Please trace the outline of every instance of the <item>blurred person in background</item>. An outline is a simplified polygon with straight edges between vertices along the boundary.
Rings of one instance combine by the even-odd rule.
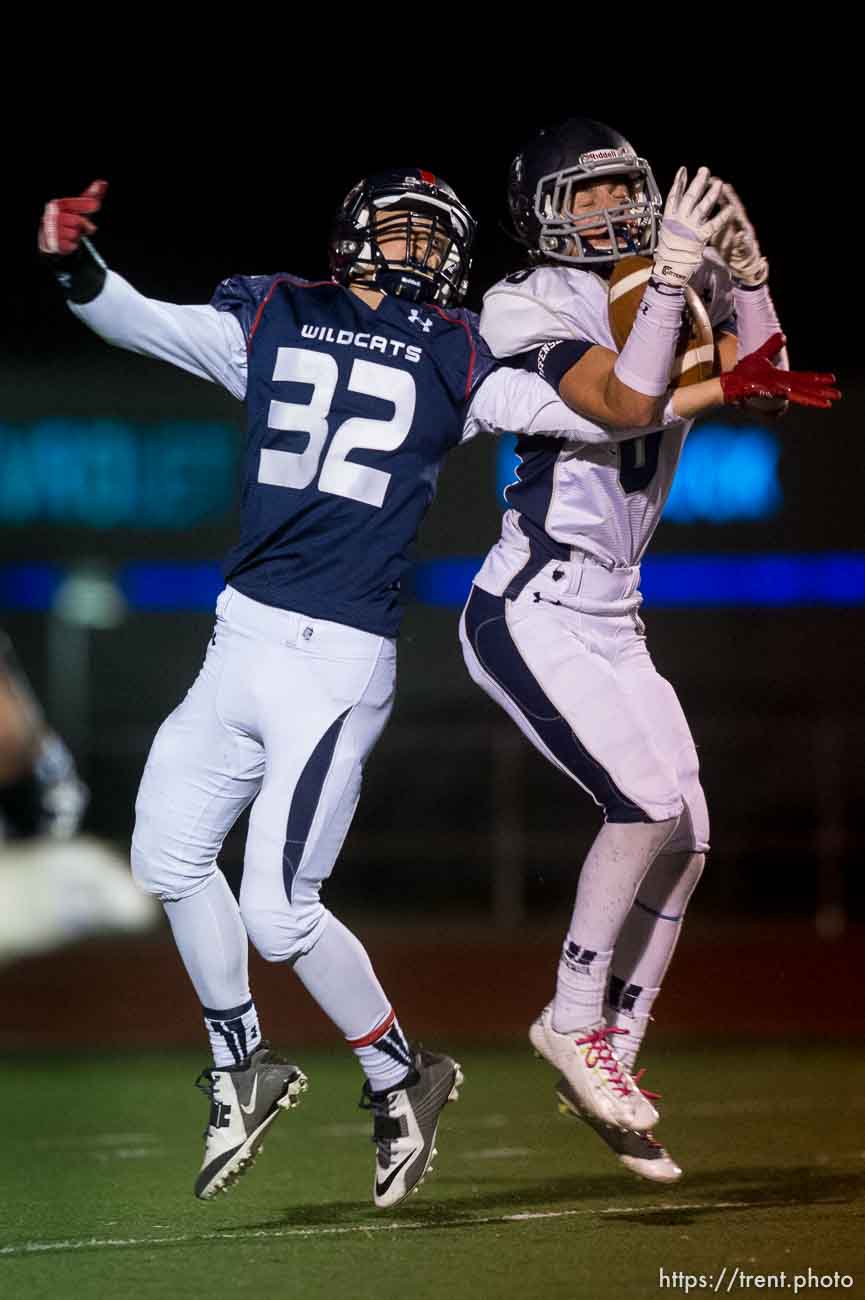
[[[158,913],[151,900],[133,884],[126,861],[104,842],[79,832],[88,801],[88,792],[62,739],[49,727],[6,634],[0,630],[0,964],[46,952],[90,935],[141,932],[155,923]]]

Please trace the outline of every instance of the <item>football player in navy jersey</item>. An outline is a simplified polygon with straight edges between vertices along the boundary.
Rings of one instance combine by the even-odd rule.
[[[472,314],[458,306],[466,290],[475,222],[449,186],[429,172],[408,168],[374,176],[352,188],[336,216],[330,243],[332,278],[315,284],[288,274],[232,277],[219,285],[209,305],[184,306],[150,300],[102,263],[89,241],[107,184],[97,180],[81,195],[47,204],[38,240],[75,314],[110,343],[166,361],[224,386],[248,406],[248,434],[243,464],[240,539],[227,560],[214,633],[198,679],[156,736],[139,788],[132,867],[140,886],[162,899],[180,953],[204,1009],[214,1062],[199,1081],[213,1103],[196,1194],[205,1199],[230,1185],[254,1159],[266,1129],[306,1088],[306,1078],[263,1040],[246,973],[248,938],[266,959],[287,964],[349,1042],[366,1075],[362,1103],[373,1111],[376,1206],[395,1205],[420,1183],[432,1159],[439,1115],[463,1078],[456,1060],[411,1048],[361,943],[319,900],[359,800],[363,764],[388,719],[393,697],[400,580],[445,453],[479,430],[501,428],[504,411],[523,428],[566,431],[582,424],[538,376],[495,366]],[[216,864],[225,835],[248,804],[251,811],[239,905]]]

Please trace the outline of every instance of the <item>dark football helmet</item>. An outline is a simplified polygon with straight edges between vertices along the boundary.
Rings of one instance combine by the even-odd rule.
[[[448,184],[430,172],[412,167],[378,173],[358,182],[349,193],[335,216],[329,248],[331,273],[342,285],[357,282],[415,302],[429,302],[444,306],[458,304],[467,292],[471,250],[476,231],[476,222]],[[391,250],[386,258],[380,244],[398,239],[404,244],[404,251],[396,258]]]
[[[602,123],[586,118],[574,118],[542,131],[520,151],[510,167],[508,201],[515,238],[529,249],[531,262],[550,261],[567,264],[611,263],[633,254],[651,254],[655,247],[661,208],[661,196],[650,167],[621,134]],[[613,208],[581,211],[577,219],[571,209],[576,185],[614,176],[626,176],[632,184],[629,201]]]

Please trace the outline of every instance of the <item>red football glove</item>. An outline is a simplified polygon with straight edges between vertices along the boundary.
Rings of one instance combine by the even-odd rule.
[[[99,211],[108,183],[103,180],[96,180],[79,196],[52,200],[45,207],[39,229],[38,240],[39,250],[45,254],[65,256],[78,250],[82,236],[93,235],[97,227],[88,219],[88,215]]]
[[[725,404],[737,404],[749,398],[781,398],[803,405],[827,408],[842,395],[834,386],[835,374],[787,371],[774,366],[770,360],[786,343],[785,337],[780,333],[775,333],[761,347],[738,362],[732,370],[721,375],[720,380]]]

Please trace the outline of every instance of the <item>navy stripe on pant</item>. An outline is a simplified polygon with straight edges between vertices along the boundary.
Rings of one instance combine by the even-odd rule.
[[[526,664],[512,638],[505,619],[506,600],[474,586],[465,611],[465,630],[472,648],[484,670],[510,698],[531,727],[566,770],[582,785],[589,790],[604,810],[607,821],[619,823],[646,822],[651,820],[641,808],[623,794],[604,767],[583,747],[569,724],[546,694]]]
[[[331,725],[321,738],[306,763],[294,791],[288,815],[283,856],[283,874],[286,894],[290,902],[294,879],[301,862],[317,807],[343,725],[350,711],[346,709]]]

